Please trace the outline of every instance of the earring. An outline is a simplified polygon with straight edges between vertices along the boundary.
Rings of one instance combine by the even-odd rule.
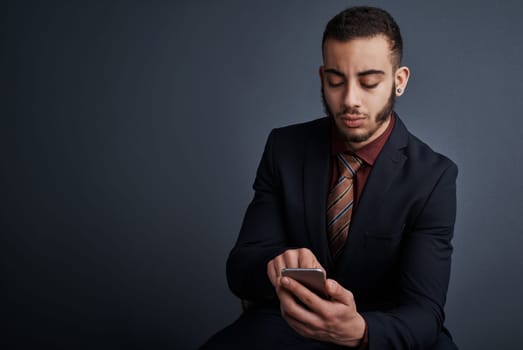
[[[397,90],[396,90],[399,95],[402,91],[402,89],[401,88],[397,88]]]

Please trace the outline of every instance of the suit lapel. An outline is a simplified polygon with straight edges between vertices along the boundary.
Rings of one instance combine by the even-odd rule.
[[[321,264],[325,267],[330,263],[330,254],[328,248],[326,229],[326,205],[330,163],[330,120],[326,117],[323,122],[314,130],[310,133],[306,147],[304,166],[304,197],[305,215],[309,238],[312,250],[316,255]]]
[[[377,158],[370,175],[366,183],[359,202],[358,207],[353,215],[347,242],[344,250],[339,258],[341,260],[352,257],[357,255],[355,250],[362,245],[359,244],[364,238],[365,233],[372,225],[375,214],[383,201],[382,199],[386,194],[391,184],[397,176],[400,176],[402,168],[406,158],[402,150],[407,144],[408,140],[408,133],[405,127],[396,115],[396,123],[390,137]]]

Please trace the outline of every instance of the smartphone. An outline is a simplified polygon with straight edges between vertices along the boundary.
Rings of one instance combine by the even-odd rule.
[[[325,273],[322,269],[318,268],[285,268],[281,270],[282,277],[285,276],[294,279],[303,285],[323,298],[329,299],[328,298],[325,288],[326,277]]]

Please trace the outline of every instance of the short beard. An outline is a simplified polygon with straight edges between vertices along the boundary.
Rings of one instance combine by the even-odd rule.
[[[347,136],[339,133],[346,142],[360,143],[368,140],[376,131],[379,127],[389,119],[394,108],[396,96],[395,93],[395,84],[393,84],[392,90],[390,95],[386,104],[380,111],[376,116],[376,121],[377,125],[375,129],[371,130],[367,133],[362,135]],[[321,93],[323,109],[326,114],[334,119],[335,116],[329,108],[326,101],[325,94],[322,87]],[[344,110],[337,115],[347,114],[345,113],[357,114],[358,112],[353,110],[350,108],[344,108]]]

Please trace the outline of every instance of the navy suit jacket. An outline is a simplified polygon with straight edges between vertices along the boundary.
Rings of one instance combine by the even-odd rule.
[[[347,242],[339,257],[334,261],[329,253],[326,229],[326,205],[330,166],[330,138],[331,119],[327,117],[305,123],[274,129],[269,135],[254,183],[255,195],[247,210],[238,239],[227,260],[227,275],[230,288],[238,297],[260,304],[274,303],[277,299],[266,272],[268,261],[289,248],[309,248],[326,270],[328,277],[334,279],[354,294],[358,310],[368,323],[369,349],[412,349],[430,347],[443,329],[444,307],[449,280],[452,250],[451,241],[455,220],[457,167],[452,161],[434,151],[410,133],[398,117],[391,134],[375,163],[353,215]]]

